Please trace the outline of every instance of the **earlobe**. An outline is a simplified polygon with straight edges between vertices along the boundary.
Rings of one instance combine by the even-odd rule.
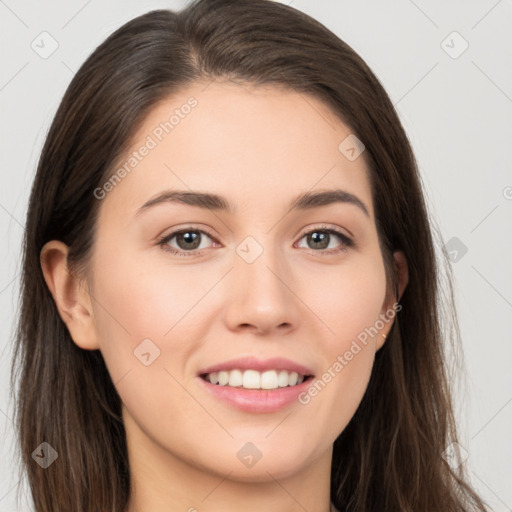
[[[397,281],[396,290],[392,299],[386,301],[386,307],[383,313],[387,317],[389,308],[394,308],[394,304],[399,302],[402,295],[408,283],[408,268],[406,259],[404,253],[401,251],[394,251],[394,258],[395,274],[397,277]],[[395,311],[393,315],[393,320],[389,321],[379,334],[376,344],[376,352],[383,346],[386,341],[387,336],[393,325],[395,315],[398,313]]]
[[[407,261],[403,252],[401,251],[395,251],[394,256],[394,262],[398,283],[398,297],[395,298],[398,303],[408,283],[409,278],[408,273],[408,268]]]
[[[66,325],[75,344],[84,350],[94,350],[99,348],[95,329],[91,298],[84,283],[80,281],[69,271],[67,259],[69,247],[61,241],[53,240],[44,245],[40,254],[40,262],[44,278],[51,293],[61,318]]]

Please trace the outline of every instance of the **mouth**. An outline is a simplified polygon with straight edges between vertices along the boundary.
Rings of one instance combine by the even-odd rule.
[[[260,371],[252,369],[232,369],[200,374],[201,378],[213,385],[234,388],[257,390],[275,390],[280,388],[293,387],[297,386],[315,377],[309,374],[303,374],[293,371],[273,369],[273,370]]]
[[[274,357],[263,360],[251,355],[221,362],[200,370],[197,374],[198,379],[205,393],[227,406],[246,413],[271,413],[299,404],[298,397],[313,383],[314,375],[310,368],[290,359],[281,357]]]

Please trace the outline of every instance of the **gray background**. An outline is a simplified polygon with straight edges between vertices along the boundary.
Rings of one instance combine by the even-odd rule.
[[[393,2],[362,1],[294,0],[290,4],[318,19],[355,49],[383,83],[397,109],[417,156],[431,214],[451,252],[467,376],[456,388],[456,409],[462,447],[468,452],[467,464],[472,483],[497,512],[512,511],[512,370],[512,258],[512,148],[512,1],[457,1],[398,0]],[[26,497],[20,509],[14,500],[18,484],[13,446],[12,405],[8,399],[8,379],[11,356],[11,334],[16,315],[20,266],[20,246],[29,192],[43,140],[59,102],[75,71],[98,44],[123,23],[142,13],[159,8],[182,8],[186,1],[56,1],[48,2],[0,0],[0,47],[2,67],[0,77],[1,145],[0,232],[1,239],[0,310],[2,330],[0,368],[0,507],[1,511],[32,510]],[[40,54],[51,51],[53,43],[59,46],[50,56]]]

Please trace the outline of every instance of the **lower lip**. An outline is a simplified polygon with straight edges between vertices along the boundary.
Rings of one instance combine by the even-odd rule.
[[[268,390],[238,388],[213,384],[200,377],[198,377],[208,392],[217,398],[243,411],[255,413],[267,413],[277,411],[289,405],[295,401],[298,401],[297,396],[309,386],[313,379],[310,377],[298,385]]]

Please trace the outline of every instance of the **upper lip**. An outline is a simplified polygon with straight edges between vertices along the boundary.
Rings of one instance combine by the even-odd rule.
[[[228,371],[236,369],[245,370],[250,370],[250,369],[262,372],[268,370],[281,370],[294,371],[301,375],[312,375],[312,371],[308,368],[300,364],[285,358],[278,357],[262,360],[255,357],[244,357],[233,359],[210,366],[199,371],[199,375],[222,371]]]

